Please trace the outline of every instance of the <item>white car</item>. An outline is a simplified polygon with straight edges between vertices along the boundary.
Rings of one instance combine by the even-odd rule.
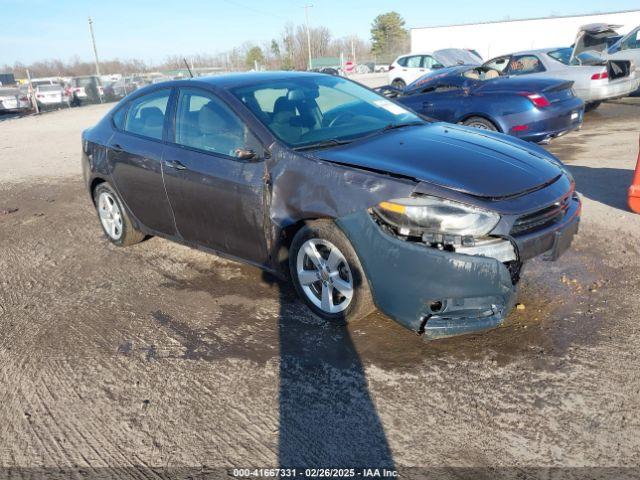
[[[432,52],[418,53],[403,55],[399,57],[389,66],[388,73],[388,83],[394,87],[401,89],[433,70],[445,67],[459,65],[478,65],[482,63],[482,59],[470,51],[462,49],[444,49]]]
[[[69,98],[65,93],[64,88],[58,84],[42,84],[34,87],[34,92],[37,103],[40,108],[54,107],[58,107],[69,104]]]
[[[85,102],[94,103],[101,103],[104,93],[102,83],[99,76],[90,75],[75,77],[71,80],[70,93],[72,97],[71,101],[73,105],[78,106]]]
[[[506,76],[520,76],[524,75],[534,77],[555,78],[573,81],[573,89],[577,97],[581,98],[585,103],[585,111],[589,111],[598,107],[602,101],[619,98],[627,96],[636,90],[640,84],[640,77],[632,61],[620,60],[603,60],[600,56],[585,52],[579,55],[579,59],[574,61],[571,47],[561,48],[533,50],[506,55],[489,60],[482,66],[485,71],[485,75]]]
[[[5,87],[0,89],[0,112],[23,112],[31,109],[31,103],[27,95],[18,88],[14,87]]]
[[[579,29],[573,49],[572,55],[572,59],[580,60],[580,56],[586,54],[597,54],[605,60],[627,60],[634,63],[640,78],[640,25],[624,36],[620,36],[616,30],[620,26],[600,23],[601,24],[591,24],[583,26]]]

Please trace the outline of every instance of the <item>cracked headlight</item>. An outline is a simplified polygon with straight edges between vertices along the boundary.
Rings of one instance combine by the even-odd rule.
[[[388,200],[380,203],[373,209],[377,215],[387,223],[397,228],[401,235],[420,235],[424,233],[439,233],[460,236],[468,236],[479,237],[487,235],[499,223],[500,217],[497,213],[460,203],[429,196]]]

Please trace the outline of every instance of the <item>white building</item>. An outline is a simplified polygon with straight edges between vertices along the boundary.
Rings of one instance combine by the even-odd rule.
[[[460,48],[475,49],[485,59],[518,51],[541,48],[570,46],[574,41],[579,27],[590,23],[605,23],[623,25],[617,32],[625,34],[640,24],[640,10],[625,11],[575,16],[563,16],[518,20],[511,20],[481,23],[417,28],[411,28],[411,53],[426,52],[446,48]]]

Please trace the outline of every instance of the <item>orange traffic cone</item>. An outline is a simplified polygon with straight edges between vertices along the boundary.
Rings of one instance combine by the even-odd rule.
[[[629,207],[632,211],[636,213],[640,213],[640,151],[639,151],[637,163],[632,183],[628,190],[628,203]],[[640,138],[639,143],[640,145]]]

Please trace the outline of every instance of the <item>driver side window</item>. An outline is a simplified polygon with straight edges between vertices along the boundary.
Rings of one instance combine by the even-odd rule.
[[[486,63],[484,66],[490,69],[495,70],[501,73],[504,72],[509,64],[510,57],[501,57]]]
[[[409,68],[420,68],[421,66],[422,61],[422,57],[420,56],[411,56],[406,59],[406,67]]]
[[[427,55],[426,55],[422,57],[422,67],[429,69],[434,69],[443,68],[444,66],[431,56]]]
[[[180,90],[176,115],[175,130],[175,143],[184,146],[232,157],[236,157],[236,149],[247,148],[252,149],[258,144],[245,124],[231,111],[229,107],[213,94],[203,90],[186,88]]]
[[[521,55],[523,56],[513,57],[509,63],[508,73],[511,75],[523,75],[545,71],[545,69],[538,57],[534,55]]]

